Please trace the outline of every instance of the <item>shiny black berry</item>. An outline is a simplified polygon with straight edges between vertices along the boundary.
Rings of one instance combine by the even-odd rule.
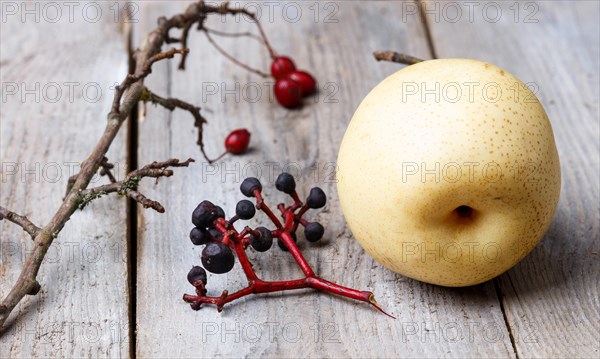
[[[245,196],[250,197],[254,197],[254,193],[253,195],[254,190],[258,189],[260,191],[262,190],[262,186],[260,182],[257,178],[251,177],[245,179],[242,183],[240,187],[240,190]]]
[[[206,285],[207,281],[207,274],[206,272],[202,267],[198,266],[194,266],[189,272],[187,276],[188,281],[193,285],[196,282],[200,281]]]
[[[270,230],[264,227],[259,227],[255,229],[261,234],[257,237],[251,235],[251,240],[250,244],[256,251],[260,252],[264,252],[270,249],[273,243],[273,238]]]
[[[201,261],[205,269],[216,274],[228,273],[234,266],[234,256],[232,250],[226,245],[220,242],[211,242],[206,245],[201,254]]]
[[[237,203],[236,208],[236,214],[240,219],[247,220],[253,218],[256,212],[255,206],[254,205],[251,201],[247,200],[242,200]]]
[[[219,218],[225,218],[225,213],[222,207],[218,206],[215,206],[216,212],[216,217]]]
[[[313,187],[315,188],[312,188],[306,201],[307,206],[310,208],[316,209],[324,207],[327,199],[325,194],[322,189],[318,187]]]
[[[197,227],[206,228],[212,225],[218,214],[218,209],[214,204],[209,201],[205,200],[200,203],[192,213],[192,220],[193,224]]]
[[[204,228],[194,227],[191,231],[189,235],[190,239],[194,245],[203,245],[207,243],[211,240],[211,236],[209,232],[205,229]]]
[[[305,238],[310,242],[315,242],[320,240],[323,236],[324,232],[324,228],[320,223],[316,222],[311,222],[307,224],[306,225],[304,231]]]
[[[276,188],[280,191],[285,193],[290,194],[294,192],[296,187],[296,183],[293,176],[288,173],[284,172],[278,176],[278,177],[276,181]]]
[[[277,242],[279,247],[284,251],[288,251],[288,249],[287,247],[281,238],[278,238],[278,242]],[[297,238],[295,233],[290,233],[290,234],[292,238],[295,243],[297,242]]]
[[[213,227],[209,227],[208,230],[208,231],[212,237],[217,238],[215,239],[221,240],[222,238],[222,233],[217,229]]]

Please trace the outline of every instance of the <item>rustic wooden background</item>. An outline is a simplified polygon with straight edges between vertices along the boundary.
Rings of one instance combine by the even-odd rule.
[[[51,248],[40,273],[41,292],[20,304],[0,339],[0,357],[578,357],[600,356],[599,137],[600,10],[598,1],[539,1],[486,3],[385,1],[379,2],[329,1],[325,2],[271,2],[272,17],[265,3],[247,3],[261,11],[264,26],[277,52],[293,55],[298,65],[314,73],[322,88],[318,100],[299,111],[288,111],[273,103],[265,80],[242,70],[220,56],[200,33],[191,35],[187,71],[178,72],[175,61],[158,63],[146,84],[156,92],[200,104],[209,120],[205,139],[208,152],[219,153],[224,136],[232,129],[245,126],[253,132],[252,152],[242,157],[228,157],[213,168],[203,163],[195,142],[195,130],[189,115],[150,106],[137,115],[137,126],[124,128],[109,154],[123,175],[128,163],[143,164],[172,157],[199,159],[195,164],[156,184],[148,179],[143,190],[167,208],[165,215],[129,206],[125,200],[114,197],[98,200],[72,218]],[[385,270],[362,251],[346,227],[330,174],[344,130],[356,106],[372,87],[400,66],[373,61],[372,50],[393,49],[422,58],[471,57],[495,63],[527,82],[534,82],[553,125],[562,164],[563,186],[556,218],[542,242],[520,264],[492,281],[474,287],[451,289],[420,283]],[[2,168],[0,203],[43,224],[60,203],[71,163],[84,159],[101,133],[112,96],[111,86],[127,72],[126,38],[123,24],[114,19],[129,3],[104,2],[78,3],[70,22],[67,6],[58,22],[50,9],[40,5],[38,21],[15,1],[17,15],[2,1],[0,70],[2,86],[0,153]],[[393,320],[363,304],[310,291],[248,298],[229,305],[219,314],[211,306],[194,313],[180,298],[191,289],[184,276],[200,253],[188,240],[190,212],[205,197],[224,205],[229,214],[239,198],[239,181],[261,168],[263,180],[269,183],[269,165],[277,173],[285,166],[302,171],[297,176],[301,193],[318,184],[329,194],[329,205],[315,215],[326,227],[326,238],[320,246],[302,245],[308,260],[322,276],[348,286],[373,290],[382,306],[399,319]],[[0,221],[0,294],[6,295],[32,245],[27,235],[14,225]],[[174,1],[134,2],[133,42],[137,45],[159,16],[179,13],[187,3]],[[286,278],[300,275],[290,256],[276,249],[266,254],[251,256],[264,278]],[[221,45],[245,62],[267,70],[270,61],[257,42],[245,39],[219,39]],[[209,277],[209,291],[239,288],[246,284],[242,273]],[[228,31],[254,29],[248,21],[215,17],[207,26]],[[270,203],[282,198],[266,185]],[[72,99],[66,93],[70,82],[78,83]],[[98,19],[94,12],[97,5],[103,10]]]

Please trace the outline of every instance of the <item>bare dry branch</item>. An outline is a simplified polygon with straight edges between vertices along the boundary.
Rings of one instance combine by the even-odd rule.
[[[19,226],[33,238],[39,233],[40,229],[26,217],[18,214],[7,209],[1,206],[0,207],[0,220],[5,219]]]
[[[100,163],[99,165],[100,171],[100,175],[102,176],[106,175],[109,179],[112,182],[116,182],[116,180],[113,175],[111,171],[114,167],[114,165],[108,162],[108,160],[105,156]],[[67,184],[66,194],[68,194],[69,193],[79,174],[76,174],[69,177]]]
[[[124,180],[120,181],[111,181],[111,184],[102,185],[80,191],[81,202],[78,208],[82,209],[93,200],[109,193],[117,193],[121,195],[125,195],[142,204],[144,208],[151,208],[161,213],[165,212],[164,207],[159,202],[151,200],[138,191],[138,185],[142,178],[147,177],[159,178],[160,177],[169,177],[173,175],[173,171],[167,168],[172,167],[186,167],[195,160],[191,158],[181,163],[178,159],[173,159],[163,162],[154,162],[139,169],[133,171],[128,174]]]
[[[250,32],[225,32],[212,29],[205,27],[204,26],[204,31],[205,31],[211,34],[224,37],[248,37],[256,40],[260,42],[264,45],[264,43],[261,37],[254,34]]]
[[[113,175],[111,171],[114,167],[114,165],[108,161],[107,157],[104,157],[100,165],[101,168],[99,172],[101,176],[105,176],[106,175],[109,179],[111,183],[112,183],[116,182],[116,178]]]
[[[180,41],[182,48],[187,48],[187,42],[189,31],[192,25],[192,23],[188,23],[182,30]],[[185,68],[185,63],[187,56],[188,52],[184,52],[186,53],[182,53],[182,54],[178,68],[180,70],[184,70]]]
[[[411,65],[419,63],[425,61],[420,59],[393,51],[375,51],[373,54],[377,61],[386,61],[398,63],[407,65]]]
[[[142,93],[141,101],[148,102],[161,106],[173,112],[177,108],[187,111],[194,117],[194,126],[198,128],[198,138],[197,143],[205,160],[209,163],[212,163],[219,159],[210,159],[205,151],[203,140],[203,125],[207,122],[200,112],[200,107],[198,107],[176,98],[164,98],[152,92],[152,91],[145,87]]]
[[[212,37],[209,32],[205,31],[204,32],[208,40],[215,49],[225,57],[232,62],[248,71],[256,74],[264,78],[270,77],[270,75],[262,71],[253,68],[249,66],[238,60],[233,56],[226,51],[217,44]]]
[[[141,81],[153,71],[151,69],[153,64],[161,60],[173,58],[175,54],[187,54],[190,49],[181,49],[171,48],[170,50],[153,55],[147,59],[136,73],[127,75],[121,84],[115,87],[115,95],[113,101],[112,112],[119,115],[119,106],[125,90],[129,88],[132,84]]]
[[[274,55],[254,14],[243,8],[232,8],[226,3],[216,6],[199,1],[190,5],[185,12],[168,18],[159,17],[157,28],[148,34],[141,47],[134,52],[132,56],[135,63],[135,68],[132,74],[127,75],[115,91],[111,109],[107,116],[107,123],[103,133],[89,156],[82,162],[79,174],[69,181],[69,189],[61,204],[47,224],[41,228],[30,225],[30,221],[26,221],[12,214],[4,217],[20,225],[34,237],[35,247],[27,256],[18,279],[0,304],[0,329],[2,327],[17,304],[27,295],[36,295],[41,288],[36,278],[42,262],[50,246],[71,216],[81,205],[81,193],[86,190],[93,176],[103,164],[106,154],[122,125],[142,96],[144,87],[143,81],[151,72],[153,63],[161,60],[171,58],[178,54],[185,56],[189,50],[185,47],[181,49],[172,49],[161,53],[163,45],[170,42],[185,44],[188,32],[184,30],[185,36],[177,40],[170,36],[171,29],[188,29],[195,23],[201,31],[208,14],[245,14],[255,21],[272,56]],[[138,170],[138,174],[147,174],[146,177],[161,177],[169,173],[164,164],[157,162]],[[145,200],[131,188],[126,194],[140,203],[156,209],[150,200]],[[177,161],[166,166],[176,167],[185,164]]]

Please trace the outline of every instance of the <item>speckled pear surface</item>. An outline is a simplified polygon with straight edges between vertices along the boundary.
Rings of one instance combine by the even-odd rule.
[[[357,109],[344,136],[338,155],[338,193],[345,218],[354,236],[368,253],[387,268],[414,279],[445,286],[465,286],[484,282],[506,271],[528,254],[541,239],[552,221],[560,193],[560,165],[551,125],[542,106],[534,94],[519,80],[501,68],[480,61],[467,59],[441,59],[427,61],[404,68],[385,79],[368,94]]]

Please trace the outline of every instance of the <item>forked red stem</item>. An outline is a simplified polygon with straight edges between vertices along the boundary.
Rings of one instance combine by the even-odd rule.
[[[283,224],[265,203],[260,191],[256,189],[253,193],[257,201],[256,207],[267,215],[276,227],[276,230],[272,231],[273,237],[281,239],[304,274],[304,278],[299,279],[276,281],[265,281],[259,278],[253,268],[245,251],[245,236],[253,230],[246,228],[239,232],[225,220],[221,218],[215,221],[214,227],[220,231],[223,236],[222,242],[226,244],[235,251],[238,260],[248,280],[248,286],[231,294],[225,289],[220,296],[207,296],[205,286],[202,282],[193,283],[196,288],[196,295],[184,294],[183,300],[189,303],[194,310],[199,310],[202,304],[212,304],[217,306],[218,311],[222,310],[225,304],[245,296],[253,294],[277,292],[307,288],[311,288],[368,303],[384,314],[395,319],[395,317],[387,313],[378,305],[372,292],[368,291],[362,291],[342,286],[324,279],[316,275],[304,257],[290,234],[296,229],[301,222],[307,223],[301,216],[306,212],[307,207],[302,205],[295,192],[291,195],[295,203],[286,209],[282,203],[278,206],[283,218]],[[294,212],[300,208],[299,213]]]

